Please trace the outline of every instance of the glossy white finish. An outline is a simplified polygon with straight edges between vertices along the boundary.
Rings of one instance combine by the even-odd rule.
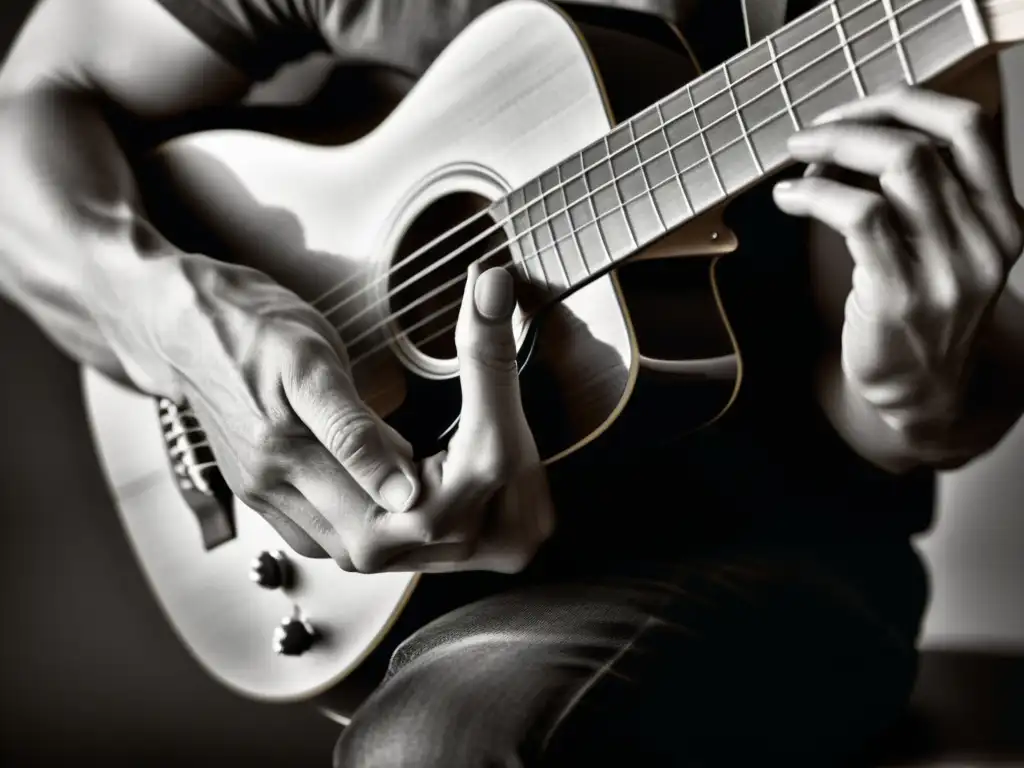
[[[423,191],[434,180],[471,184],[475,167],[510,190],[610,129],[603,97],[583,47],[562,15],[549,6],[523,0],[509,3],[482,17],[447,49],[415,89],[373,134],[341,148],[319,148],[255,133],[220,130],[179,139],[163,148],[162,161],[178,190],[195,191],[211,220],[229,221],[267,248],[251,260],[259,267],[282,232],[289,229],[318,260],[311,268],[371,273],[384,267],[397,224],[416,212],[410,206],[431,196]],[[204,554],[195,521],[182,501],[167,465],[153,401],[85,370],[84,385],[102,462],[117,498],[121,518],[161,606],[188,647],[213,676],[244,695],[269,700],[299,699],[318,693],[344,676],[374,647],[410,594],[415,575],[345,575],[331,561],[300,561],[298,582],[289,593],[259,589],[248,578],[250,560],[263,549],[281,549],[280,537],[257,514],[239,504],[236,540]],[[632,368],[631,337],[613,280],[606,276],[569,298],[566,304],[598,339],[619,352],[620,367]],[[272,653],[272,630],[294,610],[299,610],[325,635],[312,651],[296,659]],[[270,213],[262,220],[236,220],[254,205]],[[301,252],[287,271],[303,269]]]

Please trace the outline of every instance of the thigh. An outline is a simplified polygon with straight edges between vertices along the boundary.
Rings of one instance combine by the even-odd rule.
[[[622,569],[617,576],[536,584],[487,597],[441,617],[410,637],[395,652],[387,678],[356,714],[337,746],[335,765],[347,767],[476,768],[501,765],[635,764],[640,760],[683,766],[762,765],[768,758],[791,765],[827,765],[859,747],[900,712],[912,685],[915,665],[913,642],[874,611],[861,592],[819,557],[737,550],[679,565]]]

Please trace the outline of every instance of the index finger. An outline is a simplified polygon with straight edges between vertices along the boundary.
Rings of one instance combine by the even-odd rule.
[[[948,146],[963,179],[981,203],[987,219],[1000,230],[1006,212],[1015,206],[1007,165],[991,138],[984,111],[977,102],[922,89],[901,87],[885,91],[829,110],[816,119],[816,126],[836,120],[881,119],[895,120],[921,132],[934,136]]]
[[[407,453],[397,447],[391,435],[386,433],[379,420],[361,400],[349,375],[335,351],[325,343],[313,343],[309,354],[297,360],[282,382],[289,403],[299,418],[342,467],[376,503],[393,512],[404,512],[416,499],[419,493],[418,476]]]

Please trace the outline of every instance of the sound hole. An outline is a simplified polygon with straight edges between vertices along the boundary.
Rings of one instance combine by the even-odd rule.
[[[467,271],[472,262],[481,261],[484,269],[494,266],[507,266],[511,259],[504,233],[491,216],[482,213],[491,203],[477,194],[461,192],[440,198],[425,209],[408,229],[397,250],[388,285],[391,312],[400,333],[425,356],[440,360],[455,359],[454,331],[464,291]]]

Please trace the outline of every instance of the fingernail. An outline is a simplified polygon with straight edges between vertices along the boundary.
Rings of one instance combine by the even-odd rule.
[[[495,268],[480,275],[474,288],[474,301],[478,313],[486,319],[494,321],[509,319],[515,306],[514,285],[512,277],[505,269]]]
[[[391,512],[403,512],[407,510],[412,501],[413,485],[405,474],[400,471],[387,477],[380,487],[380,495]]]
[[[773,189],[773,194],[777,197],[785,197],[792,194],[796,188],[792,181],[787,180],[776,183]]]
[[[802,149],[813,149],[818,143],[818,137],[814,132],[801,131],[790,136],[787,142],[788,149],[791,151],[798,151]]]

